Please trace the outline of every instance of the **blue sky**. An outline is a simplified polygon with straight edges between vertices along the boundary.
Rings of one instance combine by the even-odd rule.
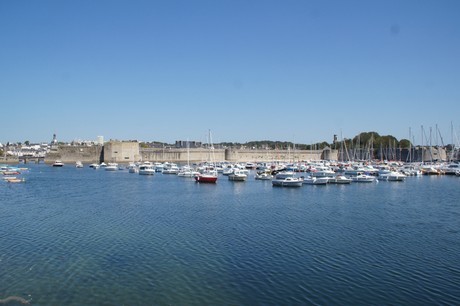
[[[458,136],[460,128],[460,1],[390,1],[333,1],[209,0],[117,1],[113,0],[49,1],[2,0],[0,4],[0,116],[2,123],[0,141],[50,141],[54,132],[63,141],[96,139],[99,134],[106,139],[134,139],[145,141],[204,140],[209,128],[215,141],[244,142],[254,140],[280,140],[300,143],[331,142],[334,134],[348,138],[365,131],[375,131],[382,135],[392,135],[400,139],[409,137],[409,127],[417,144],[421,142],[421,126],[427,131],[437,125],[446,143],[451,143],[451,122]]]

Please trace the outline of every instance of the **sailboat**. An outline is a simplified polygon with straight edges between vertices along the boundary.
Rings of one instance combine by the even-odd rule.
[[[187,139],[187,165],[183,166],[177,175],[180,177],[185,177],[192,178],[200,174],[200,173],[194,170],[190,165],[190,149],[189,142]]]
[[[218,176],[217,170],[216,170],[212,167],[206,167],[204,171],[201,173],[195,176],[195,181],[201,183],[216,183]],[[212,142],[211,133],[209,129],[208,139],[208,143],[209,155],[208,161],[212,164],[213,164],[213,152],[214,148],[212,144]]]

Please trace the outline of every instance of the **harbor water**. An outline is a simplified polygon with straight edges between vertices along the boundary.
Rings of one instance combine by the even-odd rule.
[[[0,300],[18,296],[33,305],[423,305],[460,305],[460,178],[453,176],[408,177],[405,182],[353,183],[349,185],[304,186],[300,188],[272,187],[271,181],[256,181],[252,172],[246,182],[233,182],[220,175],[216,184],[198,184],[193,179],[161,174],[146,176],[120,171],[93,170],[86,165],[81,170],[69,165],[59,168],[41,164],[28,166],[30,170],[24,174],[25,182],[16,184],[0,182]],[[11,299],[4,304],[19,305],[19,300]]]

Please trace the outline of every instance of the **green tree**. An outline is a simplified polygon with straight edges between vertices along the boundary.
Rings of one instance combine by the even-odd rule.
[[[409,149],[411,146],[411,142],[407,139],[401,139],[399,142],[399,146],[400,148]]]

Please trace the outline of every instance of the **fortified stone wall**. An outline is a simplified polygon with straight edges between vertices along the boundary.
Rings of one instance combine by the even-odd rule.
[[[167,162],[184,163],[188,161],[191,163],[199,163],[209,161],[225,161],[225,150],[221,149],[214,149],[211,157],[209,150],[202,148],[181,149],[177,148],[141,148],[140,151],[141,159],[142,161],[161,162]]]
[[[116,163],[126,163],[133,162],[141,160],[141,157],[139,149],[139,143],[135,141],[109,141],[104,144],[104,151],[103,158],[104,162],[109,163],[107,162]]]
[[[225,160],[233,162],[251,162],[274,161],[272,160],[281,161],[292,161],[309,160],[332,159],[337,159],[337,151],[325,150],[256,150],[247,150],[227,149],[225,152]]]
[[[107,162],[125,163],[142,161],[186,163],[188,161],[191,163],[199,163],[208,161],[253,162],[271,161],[275,160],[280,161],[291,161],[327,159],[336,160],[338,156],[338,151],[329,149],[321,150],[247,150],[225,149],[213,149],[211,157],[209,150],[205,148],[193,148],[189,149],[181,148],[140,148],[138,142],[111,141],[105,143],[104,146],[60,146],[52,150],[47,156],[45,160],[46,163],[52,163],[56,160],[61,160],[65,163],[80,161],[84,163],[99,163],[102,161]]]
[[[53,163],[57,160],[60,160],[65,163],[75,163],[76,161],[80,161],[83,163],[99,163],[102,161],[103,147],[98,145],[99,146],[74,146],[60,145],[56,147],[53,147],[49,153],[46,156],[44,161],[49,164]]]

